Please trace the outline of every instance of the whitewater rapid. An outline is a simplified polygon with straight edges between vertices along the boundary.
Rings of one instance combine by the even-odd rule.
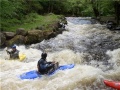
[[[85,20],[82,25],[80,21],[81,18],[70,17],[68,18],[67,19],[68,23],[65,28],[68,29],[61,34],[60,34],[56,37],[49,40],[43,40],[42,42],[35,44],[33,44],[26,48],[25,46],[17,46],[17,49],[22,53],[26,54],[27,58],[23,61],[21,62],[18,60],[9,60],[9,56],[7,54],[5,50],[7,50],[5,48],[0,50],[0,84],[1,90],[112,90],[112,89],[105,86],[103,82],[104,79],[111,80],[120,81],[120,32],[118,31],[114,32],[107,29],[104,25],[96,24],[87,24],[90,22]],[[37,68],[37,62],[40,58],[41,56],[42,50],[45,50],[48,54],[47,60],[50,61],[55,61],[59,62],[60,65],[69,64],[73,63],[76,66],[72,69],[71,69],[64,71],[60,71],[51,76],[46,75],[41,78],[39,78],[32,80],[20,80],[19,75],[25,72],[32,70],[36,70]],[[86,24],[84,24],[85,21]]]

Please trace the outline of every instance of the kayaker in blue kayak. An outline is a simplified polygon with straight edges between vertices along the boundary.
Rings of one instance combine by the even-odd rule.
[[[42,53],[41,55],[41,59],[39,60],[37,64],[38,72],[41,74],[47,74],[57,69],[59,65],[59,63],[57,62],[48,62],[46,61],[47,53]]]

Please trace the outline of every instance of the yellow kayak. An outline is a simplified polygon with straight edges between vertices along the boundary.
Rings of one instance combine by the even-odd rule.
[[[26,57],[26,55],[22,53],[19,53],[19,57],[20,61],[23,61]]]

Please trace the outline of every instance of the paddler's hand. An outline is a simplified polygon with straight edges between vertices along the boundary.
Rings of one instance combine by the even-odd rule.
[[[53,61],[52,63],[55,64],[57,62]]]
[[[11,53],[7,50],[5,51],[9,54]]]

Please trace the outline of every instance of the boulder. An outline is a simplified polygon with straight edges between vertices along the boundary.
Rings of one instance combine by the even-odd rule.
[[[16,34],[19,35],[26,36],[28,34],[27,30],[26,32],[24,28],[20,28],[16,30]]]
[[[116,23],[115,23],[112,21],[107,21],[107,28],[110,29],[110,30],[115,28],[116,27]]]
[[[34,29],[39,30],[45,30],[45,26],[43,24],[42,26],[38,26]]]
[[[4,45],[6,41],[6,38],[4,34],[0,32],[0,47]]]
[[[28,34],[25,38],[26,41],[24,42],[27,44],[31,44],[40,42],[45,39],[49,39],[55,37],[56,35],[56,33],[51,30],[43,30],[45,31],[37,30],[30,30],[32,31],[28,31]]]
[[[25,44],[25,37],[21,35],[16,35],[15,37],[11,39],[6,42],[6,46],[10,46],[14,44],[21,45],[21,44]]]
[[[105,23],[109,21],[112,21],[116,23],[115,17],[107,16],[101,16],[100,18],[100,22],[105,22]]]
[[[4,34],[7,40],[8,40],[14,37],[15,35],[15,33],[13,32],[4,32]]]
[[[115,26],[114,30],[120,30],[120,26],[116,27]]]
[[[25,42],[26,44],[30,44],[37,43],[43,40],[45,36],[43,35],[43,31],[39,30],[30,30],[32,31],[28,31],[28,34],[25,38],[26,41]]]
[[[55,37],[56,36],[54,32],[51,30],[46,30],[42,32],[44,33],[43,34],[45,39],[49,39]]]
[[[53,32],[47,36],[47,39],[53,38],[57,36],[58,35],[54,32]]]

